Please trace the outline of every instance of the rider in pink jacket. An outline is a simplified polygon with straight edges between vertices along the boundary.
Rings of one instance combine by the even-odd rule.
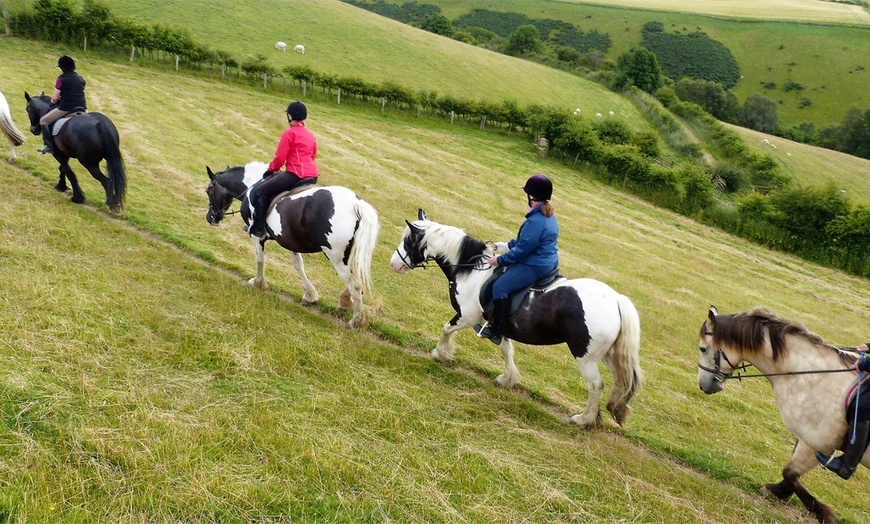
[[[249,192],[249,200],[253,210],[250,227],[246,230],[251,236],[261,238],[265,236],[265,221],[267,209],[274,198],[281,193],[289,190],[304,180],[316,182],[319,173],[315,162],[317,151],[316,140],[312,132],[305,127],[304,121],[307,117],[307,108],[299,100],[290,104],[286,111],[289,125],[288,129],[282,134],[274,157],[263,176],[262,180],[253,186]]]

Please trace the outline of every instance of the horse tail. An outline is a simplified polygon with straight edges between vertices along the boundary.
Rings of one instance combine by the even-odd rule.
[[[615,405],[617,413],[623,413],[626,409],[626,405],[642,385],[643,379],[640,363],[640,321],[638,313],[634,305],[628,297],[620,294],[617,299],[617,303],[621,320],[620,334],[614,344],[612,358],[615,384],[608,402],[608,407],[613,413]],[[624,416],[617,416],[617,422],[621,422]]]
[[[126,179],[125,166],[120,150],[118,132],[114,125],[108,120],[104,121],[98,120],[96,125],[101,138],[106,162],[111,189],[109,194],[112,202],[117,204],[122,205],[125,197],[127,185]]]
[[[348,264],[351,274],[356,276],[358,283],[363,294],[368,294],[372,290],[371,275],[371,263],[379,231],[379,221],[377,211],[368,203],[359,199],[354,207],[359,221],[349,256]]]
[[[0,129],[13,145],[15,147],[22,145],[25,141],[25,137],[21,131],[13,123],[9,109],[5,99],[0,92]]]

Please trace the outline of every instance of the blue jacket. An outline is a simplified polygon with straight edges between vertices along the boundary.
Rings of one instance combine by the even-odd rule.
[[[522,264],[530,266],[547,267],[554,270],[558,265],[558,249],[556,244],[559,231],[559,227],[555,216],[547,217],[541,213],[540,204],[529,211],[526,215],[526,219],[520,228],[516,239],[511,240],[508,244],[510,251],[498,257],[499,265],[510,266],[516,264]]]

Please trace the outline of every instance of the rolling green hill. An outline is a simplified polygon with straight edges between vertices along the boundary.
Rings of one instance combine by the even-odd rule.
[[[851,106],[870,107],[866,86],[870,80],[870,18],[867,11],[823,1],[784,1],[759,3],[746,0],[683,3],[640,0],[623,2],[638,9],[623,7],[620,0],[609,2],[584,2],[553,0],[429,0],[425,2],[441,6],[444,14],[452,20],[474,8],[518,12],[533,18],[549,18],[567,21],[585,32],[596,30],[610,35],[613,45],[608,57],[614,59],[632,47],[640,44],[642,24],[651,21],[663,22],[666,30],[686,33],[701,31],[728,47],[739,64],[743,78],[734,89],[741,101],[755,92],[779,102],[779,118],[784,125],[796,125],[804,121],[814,121],[819,127],[838,122]],[[858,15],[852,23],[845,16],[815,17],[802,7],[825,10],[831,13],[856,11]],[[803,90],[784,91],[783,86],[789,81],[803,85]],[[731,12],[733,8],[745,15],[736,18],[722,15]],[[801,106],[804,98],[811,100],[811,105]],[[769,83],[777,84],[775,89],[764,88]]]
[[[540,156],[522,139],[321,100],[309,100],[310,127],[319,139],[322,183],[350,186],[379,210],[382,226],[373,268],[375,291],[367,303],[374,324],[368,333],[347,332],[333,320],[340,282],[323,257],[306,257],[309,274],[324,297],[319,308],[301,308],[298,280],[288,256],[269,244],[267,276],[280,294],[261,294],[240,284],[253,270],[252,247],[233,216],[218,229],[205,224],[205,164],[215,168],[269,158],[282,127],[286,94],[91,56],[80,61],[92,109],[108,114],[120,128],[131,188],[123,220],[69,202],[51,189],[57,175],[53,160],[34,154],[35,140],[27,141],[15,166],[0,160],[0,174],[10,188],[0,218],[4,295],[2,356],[1,513],[21,522],[212,522],[216,521],[443,522],[539,521],[562,522],[788,522],[805,517],[797,502],[770,503],[754,493],[759,484],[777,480],[794,443],[776,413],[770,388],[762,381],[733,384],[716,397],[704,397],[696,385],[696,334],[711,302],[724,313],[763,304],[806,325],[835,344],[853,344],[866,339],[866,282],[749,244],[635,199]],[[505,392],[490,386],[502,360],[497,348],[466,333],[458,336],[457,362],[443,367],[424,358],[451,312],[446,282],[438,272],[416,271],[401,278],[387,266],[405,223],[423,206],[433,220],[464,227],[477,238],[502,240],[515,234],[525,205],[519,186],[530,173],[541,171],[555,179],[563,274],[602,279],[634,300],[642,316],[642,361],[648,384],[637,397],[626,428],[581,432],[564,421],[585,399],[586,391],[565,347],[518,347],[517,363],[524,376],[523,387]],[[24,90],[37,91],[55,76],[54,59],[67,50],[4,37],[2,89],[21,128]],[[837,510],[846,522],[867,522],[870,514],[853,487],[867,480],[863,470],[850,485],[820,470],[806,476],[806,487]],[[81,176],[90,203],[102,200],[97,182]]]

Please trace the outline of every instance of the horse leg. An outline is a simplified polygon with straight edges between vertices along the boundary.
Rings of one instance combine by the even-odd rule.
[[[111,201],[110,195],[112,194],[113,190],[110,179],[103,174],[99,168],[99,164],[93,165],[83,165],[96,180],[100,182],[106,194],[105,206],[110,210],[117,213],[121,210],[119,204]]]
[[[319,295],[310,280],[309,280],[305,271],[303,258],[300,253],[292,252],[292,259],[294,267],[300,275],[303,292],[302,303],[305,305],[309,305],[315,303],[319,299]]]
[[[496,378],[495,385],[506,388],[510,388],[519,383],[521,378],[519,371],[514,362],[514,348],[511,340],[504,337],[500,346],[504,357],[505,369],[504,373]]]
[[[618,375],[618,371],[613,361],[613,356],[612,352],[608,352],[604,359],[606,365],[614,379],[610,394],[606,403],[606,408],[616,422],[621,426],[631,413],[631,408],[626,404],[632,396],[621,385],[621,381],[617,380]]]
[[[69,164],[69,158],[62,162],[61,173],[61,181],[63,180],[64,174],[69,181],[72,187],[73,195],[71,198],[72,202],[80,204],[85,202],[85,195],[80,187],[76,176]]]
[[[64,192],[68,190],[68,187],[66,183],[66,172],[64,168],[64,164],[60,163],[58,168],[59,174],[59,178],[58,182],[54,187],[55,190],[59,192]]]
[[[570,417],[569,421],[582,427],[592,427],[598,424],[601,416],[600,411],[600,402],[603,392],[604,384],[600,374],[597,360],[591,360],[589,352],[583,357],[575,359],[581,374],[586,381],[589,397],[585,408],[582,414],[576,414]]]
[[[453,318],[444,325],[442,329],[442,333],[436,346],[430,353],[430,357],[434,360],[440,362],[451,362],[454,358],[455,346],[453,340],[456,332],[472,325],[468,323],[463,322],[460,314],[456,314]]]
[[[256,287],[261,290],[266,290],[268,286],[264,276],[265,256],[263,242],[258,238],[251,237],[255,248],[256,272],[256,276],[248,281],[248,285]]]
[[[352,307],[353,311],[352,317],[347,326],[349,328],[365,328],[368,324],[365,312],[361,286],[356,277],[342,260],[331,260],[338,274],[346,286],[339,298],[339,311],[343,312]]]
[[[772,495],[785,502],[792,494],[797,495],[808,511],[814,515],[820,523],[830,523],[835,522],[835,513],[830,507],[822,503],[811,494],[799,481],[800,476],[818,465],[814,450],[798,439],[792,456],[782,472],[783,480],[778,483],[768,483],[759,490],[763,495]]]

